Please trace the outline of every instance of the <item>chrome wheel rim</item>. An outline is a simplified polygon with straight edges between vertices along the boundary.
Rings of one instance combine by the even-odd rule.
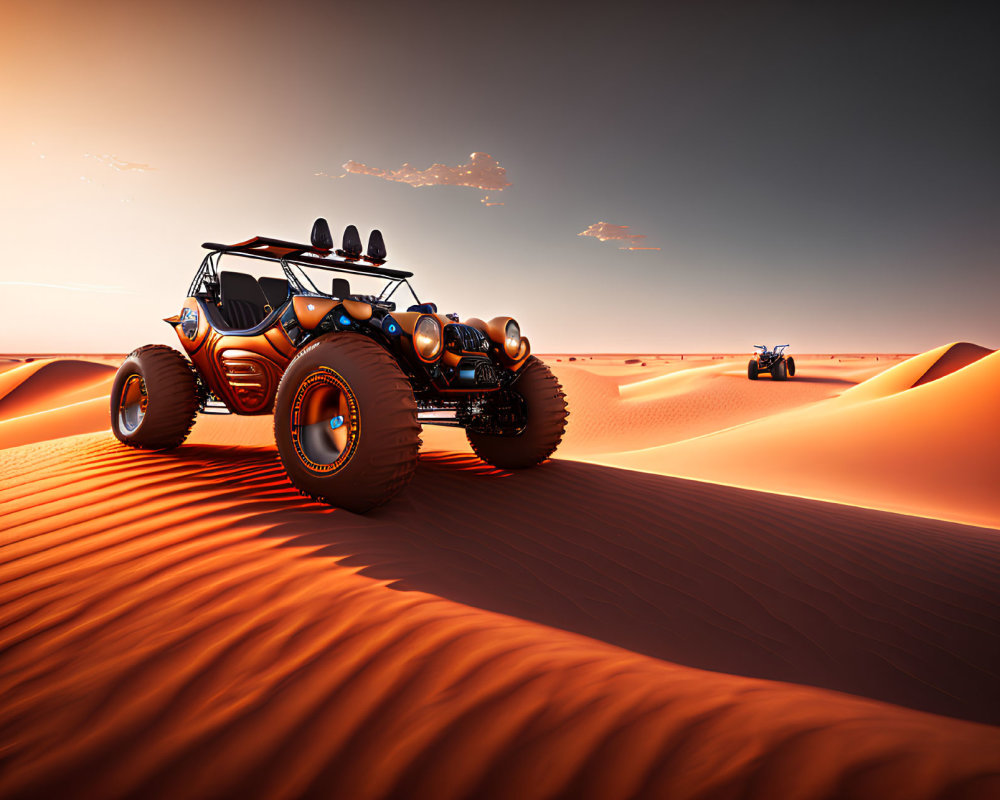
[[[148,404],[148,397],[146,388],[141,376],[134,374],[128,377],[120,395],[118,411],[118,420],[119,428],[126,433],[133,433],[139,428],[145,416]]]

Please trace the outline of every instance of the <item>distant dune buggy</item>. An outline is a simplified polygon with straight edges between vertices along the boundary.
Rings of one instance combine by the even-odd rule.
[[[534,466],[553,454],[563,435],[567,414],[562,388],[548,368],[530,354],[529,343],[512,317],[459,321],[457,314],[439,315],[434,303],[421,303],[407,280],[413,273],[385,268],[386,252],[380,231],[373,231],[365,255],[357,229],[348,225],[341,249],[335,251],[327,222],[317,219],[309,245],[259,237],[234,245],[204,244],[210,252],[202,261],[179,313],[169,319],[187,356],[162,345],[147,345],[132,352],[119,369],[111,391],[111,418],[114,435],[125,445],[148,449],[177,448],[187,437],[198,413],[273,414],[276,447],[290,480],[303,494],[360,513],[387,501],[410,481],[416,466],[421,423],[462,427],[480,459],[507,470]],[[221,259],[277,266],[283,277],[254,277],[244,272],[218,270]],[[378,283],[379,294],[354,294],[346,276]],[[402,285],[416,302],[400,312],[391,298]],[[326,292],[317,287],[315,269],[337,273]]]
[[[775,346],[771,351],[764,345],[754,345],[755,348],[762,350],[749,361],[748,368],[748,378],[756,381],[761,373],[770,373],[773,380],[784,380],[789,377],[795,377],[795,363],[793,357],[784,355],[784,350],[789,344]]]

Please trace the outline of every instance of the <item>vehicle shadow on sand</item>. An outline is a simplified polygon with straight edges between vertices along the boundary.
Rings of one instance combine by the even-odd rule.
[[[189,446],[180,451],[203,462],[205,479],[224,482],[238,513],[286,546],[313,548],[306,557],[329,558],[402,591],[422,591],[476,607],[564,629],[668,661],[723,672],[816,685],[956,717],[996,724],[1000,721],[1000,687],[995,666],[1000,648],[1000,590],[990,576],[1000,556],[1000,541],[973,527],[561,460],[515,474],[495,470],[467,453],[423,453],[413,483],[390,504],[360,516],[297,497],[273,451]]]

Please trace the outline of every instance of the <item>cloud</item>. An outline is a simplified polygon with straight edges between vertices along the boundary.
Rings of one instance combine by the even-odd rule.
[[[135,294],[135,291],[119,286],[99,285],[75,283],[60,284],[29,281],[0,281],[0,286],[11,286],[44,288],[48,288],[91,293],[126,294]]]
[[[347,161],[343,166],[345,174],[338,177],[343,177],[349,173],[373,176],[390,181],[404,183],[414,187],[445,185],[473,188],[489,192],[500,192],[512,185],[506,178],[506,171],[490,154],[474,152],[470,156],[470,162],[464,165],[452,166],[436,163],[425,169],[418,169],[407,163],[394,170],[390,170],[374,167],[352,160]],[[488,195],[481,201],[487,206],[503,204],[490,200]],[[315,173],[319,176],[333,177],[323,173]]]
[[[145,163],[131,162],[120,159],[116,156],[107,154],[97,155],[88,154],[84,156],[93,158],[105,165],[117,171],[145,172],[155,170],[155,168]]]
[[[648,237],[643,234],[630,233],[628,225],[616,225],[602,221],[591,225],[577,235],[595,238],[602,242],[609,241],[617,241],[630,242],[631,244],[618,248],[625,250],[658,250],[662,248],[654,247],[640,246],[640,242]]]

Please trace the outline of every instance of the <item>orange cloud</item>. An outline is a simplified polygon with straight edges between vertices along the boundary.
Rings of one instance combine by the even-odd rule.
[[[587,229],[579,233],[578,236],[593,237],[602,242],[609,241],[620,241],[631,242],[631,245],[619,248],[625,250],[660,250],[660,247],[653,247],[639,246],[640,241],[648,237],[643,234],[630,233],[628,225],[616,225],[601,221],[590,225]]]
[[[468,187],[490,192],[499,192],[512,185],[506,178],[506,170],[488,154],[475,152],[471,154],[469,163],[457,166],[449,166],[437,163],[426,169],[420,170],[407,163],[397,169],[391,170],[372,167],[356,161],[350,160],[342,166],[346,173],[368,175],[417,187],[440,185]],[[502,205],[502,203],[490,202],[488,196],[482,200],[487,205]],[[326,173],[315,173],[320,176]]]
[[[143,172],[156,170],[155,168],[145,163],[131,162],[120,159],[113,155],[106,154],[98,155],[93,155],[88,153],[83,157],[90,157],[94,158],[101,163],[117,171],[126,171]]]

